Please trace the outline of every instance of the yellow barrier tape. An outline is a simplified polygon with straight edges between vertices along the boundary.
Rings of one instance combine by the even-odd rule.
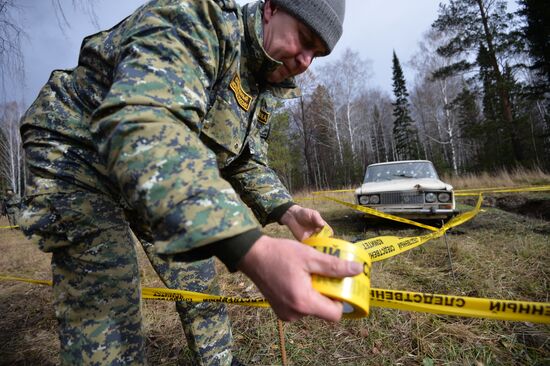
[[[232,303],[246,306],[261,307],[269,307],[269,303],[264,298],[241,298],[213,295],[183,290],[179,290],[163,288],[158,288],[142,287],[142,298],[149,299],[175,301],[202,302],[217,302]],[[52,286],[52,281],[48,280],[38,280],[18,277],[5,275],[0,275],[0,280],[9,281],[15,281],[43,285]]]
[[[537,323],[550,323],[550,303],[490,299],[423,293],[372,288],[370,292],[372,306],[410,311],[439,314],[513,321],[523,321]]]
[[[536,191],[538,190],[545,191],[550,189],[550,185],[544,185],[542,186],[534,186],[512,187],[501,187],[481,188],[459,189],[455,190],[455,193],[470,193],[474,192],[476,193],[485,192],[489,192],[512,189],[517,192],[526,191]]]
[[[313,201],[316,199],[312,197],[305,197],[303,198],[294,198],[293,201],[297,203],[298,202],[309,201]]]
[[[434,232],[439,232],[437,228],[400,217],[381,212],[375,209],[340,200],[326,196],[321,196],[322,199],[330,200],[367,214],[391,220],[409,224],[415,226],[427,229]],[[468,190],[461,191],[457,194],[455,190],[455,196],[478,196],[484,193],[500,193],[523,192],[527,192],[550,191],[550,186],[536,186],[532,187],[508,188],[494,188],[491,190],[487,189],[479,190],[471,190],[471,192],[467,192]],[[428,240],[435,237],[431,237],[426,240]],[[449,222],[453,222],[452,218]]]
[[[366,296],[366,303],[374,307],[387,308],[409,311],[437,314],[515,321],[520,321],[550,324],[550,303],[478,298],[448,295],[413,292],[375,288],[360,289]],[[242,298],[211,295],[188,291],[162,288],[153,288],[143,287],[142,292],[142,298],[149,299],[171,301],[210,302],[221,302],[246,306],[268,308],[269,304],[265,299],[257,298]],[[0,275],[0,279],[52,286],[52,281],[30,279]],[[360,313],[344,313],[343,316],[347,318],[357,318]],[[367,312],[364,316],[368,316],[368,307]],[[344,301],[348,301],[347,295]],[[327,295],[337,298],[337,296]]]
[[[4,275],[0,275],[0,280],[8,281],[12,281],[27,282],[27,283],[45,285],[52,286],[52,281],[45,280],[41,280],[29,279],[19,277]]]
[[[507,192],[537,191],[543,191],[550,190],[550,185],[546,185],[542,186],[536,186],[514,187],[502,187],[480,188],[460,189],[453,191],[459,195],[466,195],[463,193],[474,193],[477,195],[478,193]],[[310,193],[314,195],[319,195],[327,193],[334,193],[355,192],[355,189],[342,189],[338,190],[316,191]]]
[[[0,226],[0,229],[6,229],[19,228],[19,226],[17,225],[13,226]]]
[[[319,191],[315,191],[311,193],[314,195],[316,195],[328,193],[340,193],[349,192],[353,192],[356,190],[354,189],[340,189],[342,190],[337,190]]]
[[[341,190],[336,190],[318,191],[312,192],[312,194],[317,195],[323,194],[326,193],[340,193],[355,192],[355,189],[339,189]]]
[[[456,191],[454,196],[469,196],[476,195],[480,193],[510,193],[527,192],[550,191],[550,186],[538,186],[536,187],[510,188],[499,188],[478,190],[474,190],[468,191],[467,190],[461,191]]]
[[[338,203],[346,206],[356,210],[362,212],[366,213],[370,215],[384,218],[408,224],[427,229],[434,232],[439,230],[438,228],[420,223],[407,219],[397,216],[381,212],[377,210],[367,207],[340,200],[331,197],[323,196],[322,195],[321,199],[331,200]]]
[[[470,211],[465,212],[454,217],[436,231],[423,236],[411,237],[381,236],[353,243],[359,245],[368,252],[373,262],[384,260],[419,246],[430,240],[440,237],[448,230],[453,227],[460,225],[474,217],[478,214],[481,208],[481,204],[483,199],[480,194],[475,208]]]
[[[253,307],[269,307],[269,303],[263,298],[240,298],[206,294],[189,291],[161,288],[150,288],[146,287],[142,289],[142,297],[145,299],[194,302],[220,302]]]

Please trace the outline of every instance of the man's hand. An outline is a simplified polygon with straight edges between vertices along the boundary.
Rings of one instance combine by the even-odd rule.
[[[324,219],[323,219],[318,211],[311,209],[302,207],[298,205],[293,205],[285,212],[279,221],[288,227],[298,241],[302,241],[320,230],[325,226],[329,226]]]
[[[355,262],[341,260],[333,256],[321,253],[312,248],[292,240],[273,238],[266,236],[261,236],[239,263],[238,268],[252,280],[269,302],[279,319],[293,321],[308,315],[312,315],[325,320],[338,321],[342,315],[342,304],[322,295],[312,287],[311,274],[317,274],[330,277],[339,277],[354,276],[362,272],[362,265]]]

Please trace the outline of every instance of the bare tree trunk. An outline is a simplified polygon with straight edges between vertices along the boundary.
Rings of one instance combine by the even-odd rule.
[[[392,135],[391,143],[392,153],[392,157],[394,161],[395,161],[399,160],[399,156],[397,154],[395,146],[395,137],[394,139]]]
[[[19,131],[19,120],[21,116],[19,105],[14,102],[1,105],[2,110],[0,118],[0,128],[1,132],[0,139],[0,177],[7,185],[11,189],[17,194],[21,194],[21,188],[22,184],[20,176],[22,169],[22,149]]]
[[[356,156],[355,149],[355,142],[354,135],[352,131],[351,118],[351,92],[350,94],[349,92],[350,96],[346,102],[345,106],[346,110],[346,122],[350,139],[350,145],[352,153],[353,158],[354,157]]]
[[[322,171],[319,160],[319,155],[317,151],[317,147],[318,146],[314,145],[314,149],[313,154],[314,152],[315,166],[315,181],[316,181],[315,185],[319,191],[320,190],[322,189],[322,178],[321,173],[322,175],[321,169]]]
[[[372,142],[371,140],[371,145],[372,145],[376,157],[376,161],[379,162],[380,160],[380,150],[378,138],[377,128],[378,121],[374,121],[373,125],[374,131],[374,132],[371,136]]]
[[[333,108],[333,113],[331,117],[332,117],[330,123],[332,125],[335,135],[337,142],[339,158],[339,162],[343,165],[343,151],[340,133],[337,121],[337,117],[336,108]]]
[[[443,97],[443,106],[445,114],[446,126],[446,133],[449,140],[451,160],[454,174],[458,176],[458,169],[456,155],[456,142],[454,138],[453,121],[453,117],[450,110],[449,105],[448,95],[447,88],[447,79],[442,79],[444,80],[439,80],[440,90]]]
[[[303,148],[304,157],[306,164],[306,177],[305,184],[309,187],[311,182],[310,180],[313,167],[311,163],[310,148],[310,131],[304,126],[306,125],[304,107],[304,102],[303,97],[300,97],[300,105],[301,117],[302,131],[303,141],[304,139]]]

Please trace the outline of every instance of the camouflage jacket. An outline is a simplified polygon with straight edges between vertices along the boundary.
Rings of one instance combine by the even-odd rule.
[[[78,66],[71,70],[56,70],[23,118],[21,131],[25,145],[48,146],[47,150],[31,149],[31,170],[38,171],[28,188],[28,195],[88,189],[122,197],[150,227],[160,254],[177,254],[257,229],[258,225],[242,201],[250,207],[259,221],[264,225],[281,214],[291,201],[290,195],[267,164],[267,141],[270,120],[277,98],[296,97],[297,91],[291,82],[275,86],[264,83],[261,76],[278,65],[262,49],[261,3],[250,4],[241,9],[233,0],[157,0],[146,4],[113,28],[85,38],[81,47]]]

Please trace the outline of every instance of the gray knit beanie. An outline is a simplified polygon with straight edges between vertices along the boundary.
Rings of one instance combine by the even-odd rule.
[[[342,34],[345,9],[345,0],[271,0],[274,5],[279,6],[287,12],[301,21],[315,32],[324,42],[328,48],[328,53],[332,51]]]

